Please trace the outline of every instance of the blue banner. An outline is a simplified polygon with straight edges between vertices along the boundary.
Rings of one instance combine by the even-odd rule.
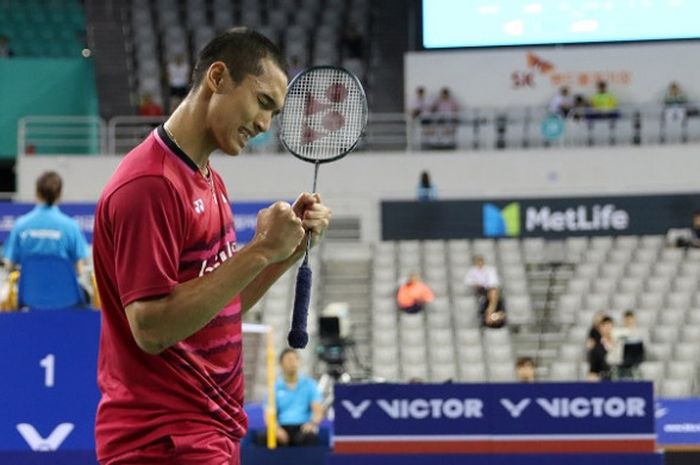
[[[405,385],[389,384],[336,385],[335,400],[335,451],[343,453],[512,453],[549,452],[554,453],[577,452],[649,452],[654,450],[654,408],[651,382],[632,383],[599,383],[473,384]]]
[[[255,233],[256,217],[259,210],[268,206],[275,202],[254,201],[256,202],[234,202],[232,205],[238,244],[245,244],[251,241]],[[59,207],[62,212],[76,220],[85,236],[88,243],[92,243],[94,225],[95,203],[62,203]],[[0,244],[7,240],[17,218],[27,213],[34,208],[35,204],[29,203],[7,202],[0,202]]]
[[[688,399],[657,399],[656,406],[656,429],[658,437],[657,441],[659,445],[663,447],[674,446],[695,446],[700,447],[700,398],[692,398]]]

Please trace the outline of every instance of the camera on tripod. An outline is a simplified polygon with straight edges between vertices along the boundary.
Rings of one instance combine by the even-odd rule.
[[[319,319],[319,336],[320,342],[317,348],[317,354],[320,360],[326,363],[326,372],[336,380],[347,372],[345,365],[348,359],[347,348],[354,343],[352,340],[342,336],[341,329],[341,318],[337,316],[321,316]]]

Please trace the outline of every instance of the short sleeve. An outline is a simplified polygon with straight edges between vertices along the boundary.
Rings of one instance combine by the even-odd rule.
[[[313,379],[309,378],[308,381],[309,385],[310,397],[310,403],[321,403],[322,401],[322,396],[317,384]]]
[[[107,212],[114,245],[114,258],[117,286],[123,307],[136,300],[167,295],[178,283],[179,260],[185,235],[184,210],[172,185],[163,177],[149,176],[136,179],[121,187],[109,197]]]
[[[496,269],[492,267],[490,267],[489,266],[487,274],[486,272],[487,280],[486,287],[490,289],[500,287],[500,282]]]
[[[72,259],[75,263],[79,260],[83,260],[87,259],[88,255],[88,249],[86,240],[83,233],[78,225],[75,221],[71,219],[72,241]]]
[[[4,246],[4,255],[5,259],[15,264],[19,263],[19,243],[18,245],[19,237],[16,225],[11,231],[8,239]]]

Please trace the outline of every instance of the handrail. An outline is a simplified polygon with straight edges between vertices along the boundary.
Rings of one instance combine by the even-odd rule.
[[[543,107],[468,108],[455,114],[429,114],[418,118],[402,113],[370,113],[366,132],[358,150],[420,151],[424,148],[457,148],[463,150],[499,149],[537,147],[562,147],[596,145],[634,145],[700,141],[700,115],[696,117],[700,104],[689,103],[687,111],[658,104],[621,105],[618,110],[619,116],[614,119],[589,119],[589,113],[578,120],[571,115],[562,121],[563,127],[561,134],[543,134],[542,123],[552,115]],[[41,150],[37,150],[37,143],[52,153],[71,153],[108,154],[124,154],[133,148],[156,126],[166,120],[167,116],[149,117],[125,116],[114,116],[107,122],[95,116],[28,116],[19,120],[17,130],[18,155],[41,154]],[[270,140],[250,149],[255,151],[274,152],[280,149]],[[446,129],[443,139],[436,138],[438,145],[431,143],[431,139],[440,128]],[[609,125],[609,137],[601,137],[601,127]]]

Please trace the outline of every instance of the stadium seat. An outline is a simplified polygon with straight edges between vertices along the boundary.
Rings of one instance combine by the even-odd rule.
[[[672,398],[681,398],[690,397],[692,390],[692,384],[690,380],[686,379],[666,379],[661,382],[661,387],[660,392],[662,396]]]
[[[515,380],[515,373],[514,366],[512,360],[505,362],[489,362],[488,367],[489,381],[494,382],[511,382]]]
[[[664,363],[655,361],[645,361],[640,365],[640,369],[641,373],[643,379],[653,381],[657,383],[663,379],[664,375]]]
[[[75,271],[75,266],[67,260],[57,256],[48,256],[37,255],[24,258],[21,263],[22,267],[18,287],[18,301],[20,307],[27,307],[32,310],[47,310],[68,308],[86,305],[85,297],[78,283]]]
[[[574,381],[578,380],[578,375],[577,371],[578,364],[575,362],[569,362],[562,361],[558,362],[553,362],[550,369],[550,380],[555,381]]]

